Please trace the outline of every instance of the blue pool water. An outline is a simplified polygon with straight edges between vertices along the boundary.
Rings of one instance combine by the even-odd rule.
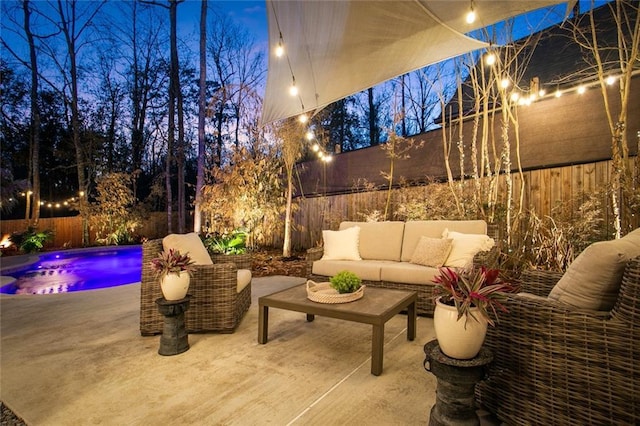
[[[18,279],[13,283],[0,287],[0,293],[9,294],[48,294],[92,290],[117,286],[139,282],[141,275],[141,246],[122,246],[118,247],[107,247],[54,252],[41,254],[38,262],[17,270],[1,273]]]

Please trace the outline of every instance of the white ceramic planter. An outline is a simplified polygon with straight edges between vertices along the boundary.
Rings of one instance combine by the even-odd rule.
[[[478,321],[470,317],[464,326],[466,318],[463,316],[458,320],[456,306],[450,306],[442,303],[437,299],[434,314],[434,325],[436,337],[441,350],[446,355],[452,358],[461,359],[470,359],[475,357],[479,353],[485,338],[487,330],[487,322],[485,318],[481,316],[479,312],[473,312]],[[477,307],[471,309],[477,311]]]
[[[179,300],[185,297],[188,291],[190,280],[190,274],[186,271],[181,271],[180,275],[174,274],[167,274],[160,282],[162,292],[166,300]]]

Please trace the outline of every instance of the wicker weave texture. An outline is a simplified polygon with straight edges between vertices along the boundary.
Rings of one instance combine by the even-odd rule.
[[[515,296],[510,297],[507,305],[510,313],[500,315],[500,321],[496,327],[489,327],[485,344],[494,352],[494,360],[489,373],[489,379],[476,386],[476,399],[507,424],[524,425],[578,424],[587,425],[640,424],[640,370],[637,365],[640,355],[640,257],[627,263],[617,303],[611,312],[599,312],[574,309],[549,300],[536,300]],[[545,295],[560,275],[536,271],[523,277],[523,291]]]
[[[241,292],[237,294],[237,266],[233,263],[227,263],[197,266],[193,276],[190,281],[189,292],[191,297],[189,310],[185,314],[185,323],[188,332],[233,332],[250,306],[251,302],[251,284],[247,285]],[[142,335],[150,335],[162,333],[164,317],[158,312],[155,300],[162,297],[160,286],[150,265],[150,261],[162,252],[162,239],[145,242],[142,249],[141,301],[140,318],[140,330]]]

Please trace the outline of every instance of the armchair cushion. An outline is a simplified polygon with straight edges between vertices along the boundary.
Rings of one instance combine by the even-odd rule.
[[[170,249],[179,250],[181,254],[189,254],[195,265],[209,265],[214,264],[199,236],[195,233],[189,233],[187,234],[170,234],[165,237],[162,242],[164,251],[168,251]]]
[[[563,276],[553,288],[549,294],[549,298],[580,308],[604,311],[610,311],[617,300],[624,270],[627,263],[630,259],[640,255],[640,243],[630,235],[626,238],[608,241],[596,242],[587,247],[571,264]]]
[[[237,292],[240,293],[246,286],[250,284],[252,279],[252,275],[251,270],[245,269],[238,269],[237,272]]]

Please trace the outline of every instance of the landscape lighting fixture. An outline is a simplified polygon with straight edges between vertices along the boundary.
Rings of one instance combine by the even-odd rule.
[[[467,24],[471,24],[475,22],[476,18],[476,14],[474,8],[473,0],[471,0],[470,3],[470,9],[466,16],[466,20]]]

